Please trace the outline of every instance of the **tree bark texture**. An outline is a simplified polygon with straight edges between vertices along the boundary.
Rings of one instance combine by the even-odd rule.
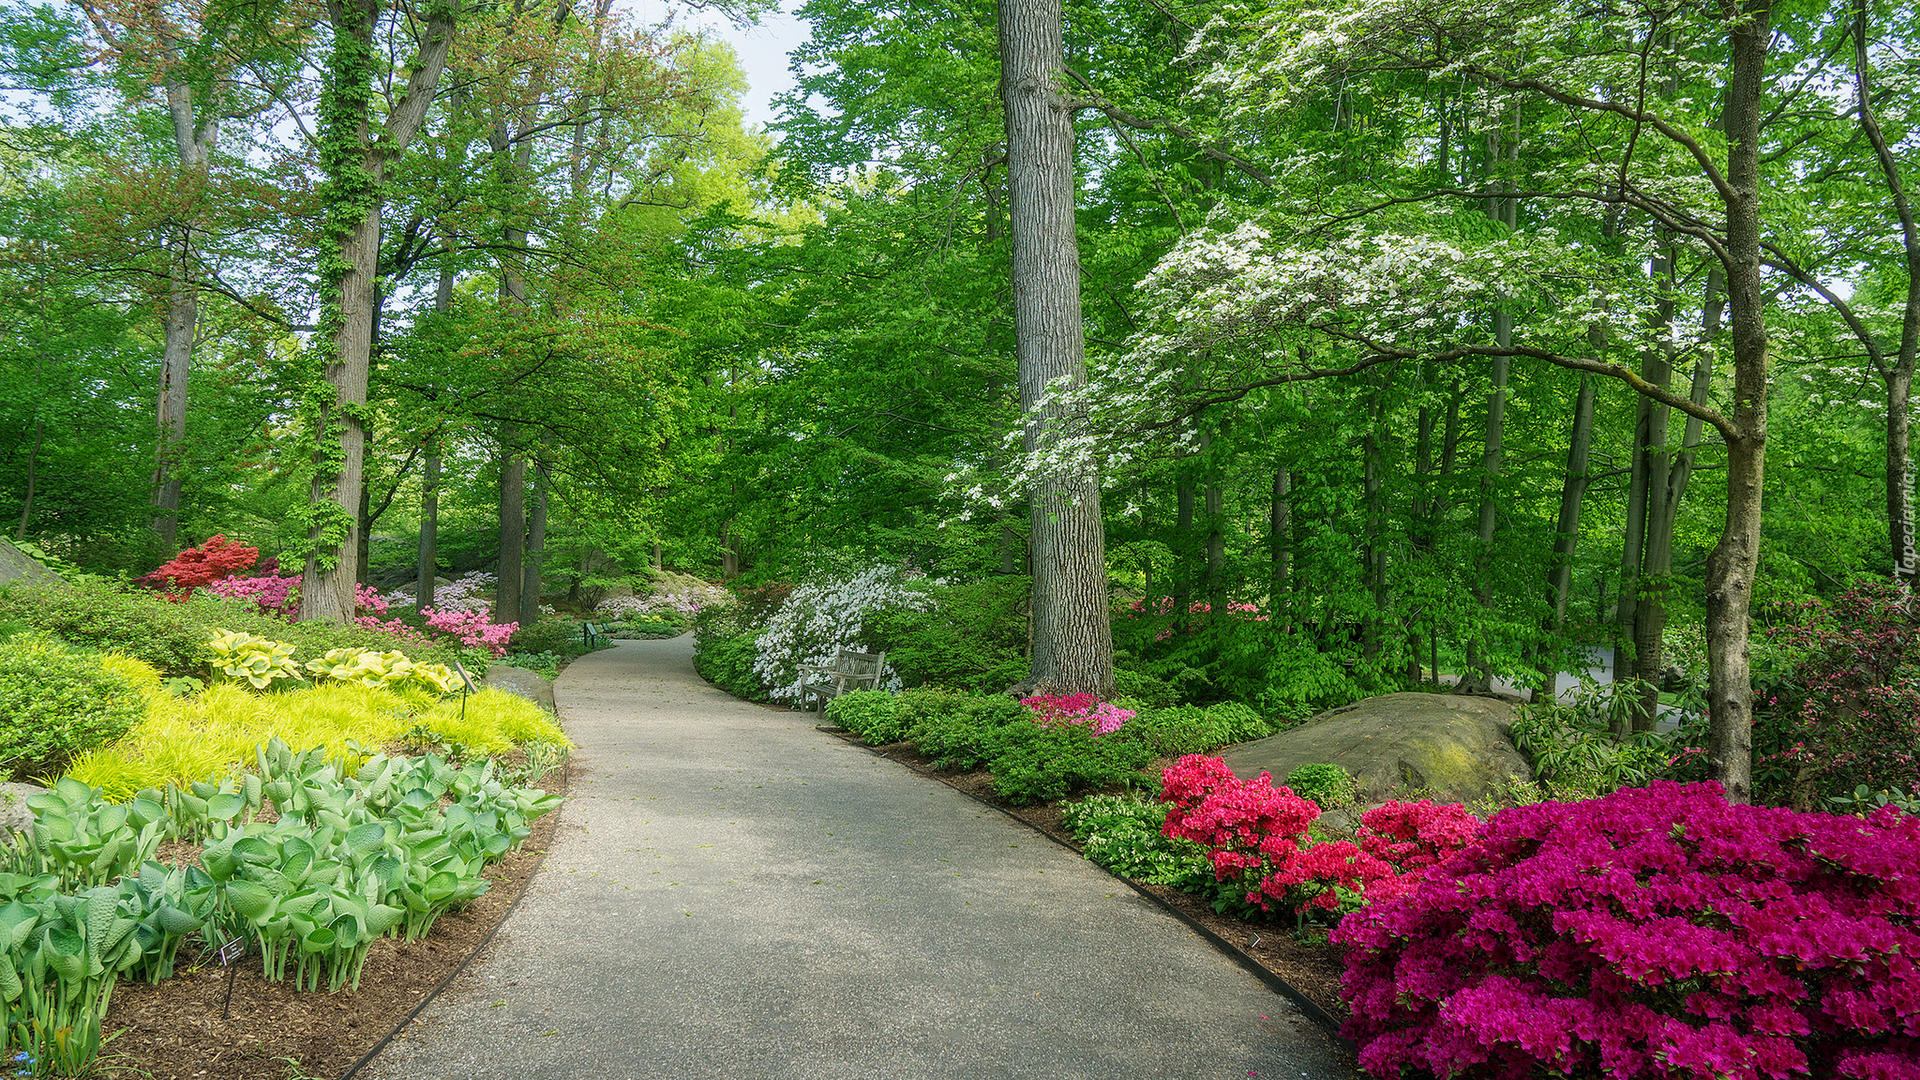
[[[1550,564],[1548,587],[1550,610],[1549,641],[1558,641],[1564,629],[1571,593],[1573,561],[1577,546],[1584,495],[1588,485],[1596,392],[1591,374],[1582,373],[1576,397],[1565,472]],[[1557,662],[1541,665],[1534,701],[1551,700],[1559,672]]]
[[[1061,0],[999,0],[997,7],[1002,99],[1008,143],[1008,198],[1018,379],[1028,452],[1039,452],[1047,441],[1047,429],[1064,419],[1059,406],[1045,403],[1050,387],[1084,385],[1086,377],[1075,210],[1073,105],[1057,88],[1065,67]],[[1112,694],[1114,679],[1099,481],[1091,471],[1059,470],[1044,477],[1033,491],[1030,540],[1034,575],[1032,682],[1040,692]]]
[[[1771,16],[1771,0],[1723,0],[1723,8],[1730,17],[1731,67],[1726,96],[1728,162],[1723,202],[1727,211],[1727,243],[1723,260],[1728,286],[1728,325],[1734,364],[1732,436],[1727,440],[1727,514],[1722,536],[1709,556],[1705,586],[1711,718],[1708,752],[1709,769],[1735,804],[1752,800],[1752,737],[1753,709],[1750,648],[1751,602],[1759,550],[1766,433],[1768,348],[1764,313],[1768,297],[1760,256],[1759,132]]]
[[[526,536],[525,501],[525,460],[513,445],[513,432],[503,431],[500,473],[498,561],[494,618],[496,622],[513,620],[521,607]]]
[[[437,569],[437,520],[440,477],[442,461],[438,436],[431,438],[424,460],[421,493],[420,528],[417,551],[416,584],[416,603],[419,608],[433,607]]]
[[[155,508],[154,528],[163,551],[170,552],[177,548],[188,386],[192,349],[197,330],[198,293],[192,279],[195,251],[192,220],[180,223],[180,233],[171,241],[167,310],[163,326],[163,350],[157,404],[157,447],[151,504]],[[169,115],[173,125],[176,151],[185,181],[193,185],[204,181],[217,128],[217,118],[211,115],[203,119],[196,116],[192,89],[180,76],[172,76],[165,84]]]
[[[544,460],[536,459],[534,468],[533,499],[528,528],[528,539],[524,562],[524,576],[518,620],[522,627],[531,626],[539,620],[539,611],[543,590],[543,568],[547,521],[550,468]]]

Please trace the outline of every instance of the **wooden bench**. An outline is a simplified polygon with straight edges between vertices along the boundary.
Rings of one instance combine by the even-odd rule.
[[[596,622],[588,621],[582,623],[583,643],[590,650],[602,645],[611,644],[611,638],[604,625]]]
[[[830,699],[852,690],[879,689],[884,677],[886,652],[870,653],[841,650],[831,664],[811,664],[799,666],[802,706],[812,705],[822,715]]]

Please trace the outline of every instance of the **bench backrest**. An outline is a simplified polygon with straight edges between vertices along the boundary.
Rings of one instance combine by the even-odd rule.
[[[834,666],[836,672],[841,674],[863,676],[877,676],[883,669],[885,653],[870,653],[841,650],[837,655]]]

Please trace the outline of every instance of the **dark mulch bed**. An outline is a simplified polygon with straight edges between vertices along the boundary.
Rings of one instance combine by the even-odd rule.
[[[1314,1003],[1332,1019],[1345,1019],[1348,1010],[1339,997],[1339,983],[1343,968],[1340,950],[1327,942],[1324,929],[1310,929],[1305,937],[1297,935],[1290,925],[1253,923],[1213,912],[1211,904],[1193,895],[1163,886],[1133,883],[1199,924]],[[1062,824],[1062,813],[1056,804],[1012,805],[996,797],[991,790],[991,774],[984,770],[961,773],[938,770],[909,743],[899,743],[871,749],[889,758],[998,807],[1077,852],[1080,846]],[[821,729],[861,746],[858,737],[823,725]],[[1155,764],[1155,769],[1172,763],[1170,759]]]
[[[287,1080],[291,1077],[340,1077],[392,1030],[483,943],[522,892],[553,836],[563,809],[537,820],[524,846],[487,869],[490,890],[461,910],[440,915],[428,936],[409,945],[385,938],[371,947],[358,991],[302,992],[263,980],[257,953],[233,962],[230,1006],[223,1017],[230,975],[212,955],[190,956],[183,950],[177,975],[157,985],[123,982],[116,987],[105,1027],[114,1035],[102,1057],[103,1067],[157,1080]],[[549,791],[565,791],[565,772],[551,775],[539,785]]]

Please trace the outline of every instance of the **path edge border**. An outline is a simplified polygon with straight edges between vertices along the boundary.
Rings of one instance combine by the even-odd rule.
[[[1020,817],[1007,808],[950,782],[936,774],[922,773],[879,747],[869,746],[850,733],[825,725],[815,725],[815,729],[883,759],[939,782],[982,806],[992,809],[1027,830],[1072,853],[1130,889],[1201,936],[1272,990],[1288,1000],[1308,1018],[1351,1049],[1356,1045],[1340,1032],[1341,1023],[1303,993],[1232,942],[1132,879],[1116,874],[1089,859],[1077,848]]]
[[[515,912],[542,868],[552,846],[551,839],[547,847],[537,853],[533,867],[522,886],[500,918],[481,940],[402,1018],[340,1076],[339,1080],[352,1080],[399,1036],[434,1001],[452,984],[493,941],[500,930]],[[570,791],[572,758],[570,754],[562,768],[563,785]],[[553,835],[558,836],[558,821]],[[564,813],[564,803],[558,812]]]

